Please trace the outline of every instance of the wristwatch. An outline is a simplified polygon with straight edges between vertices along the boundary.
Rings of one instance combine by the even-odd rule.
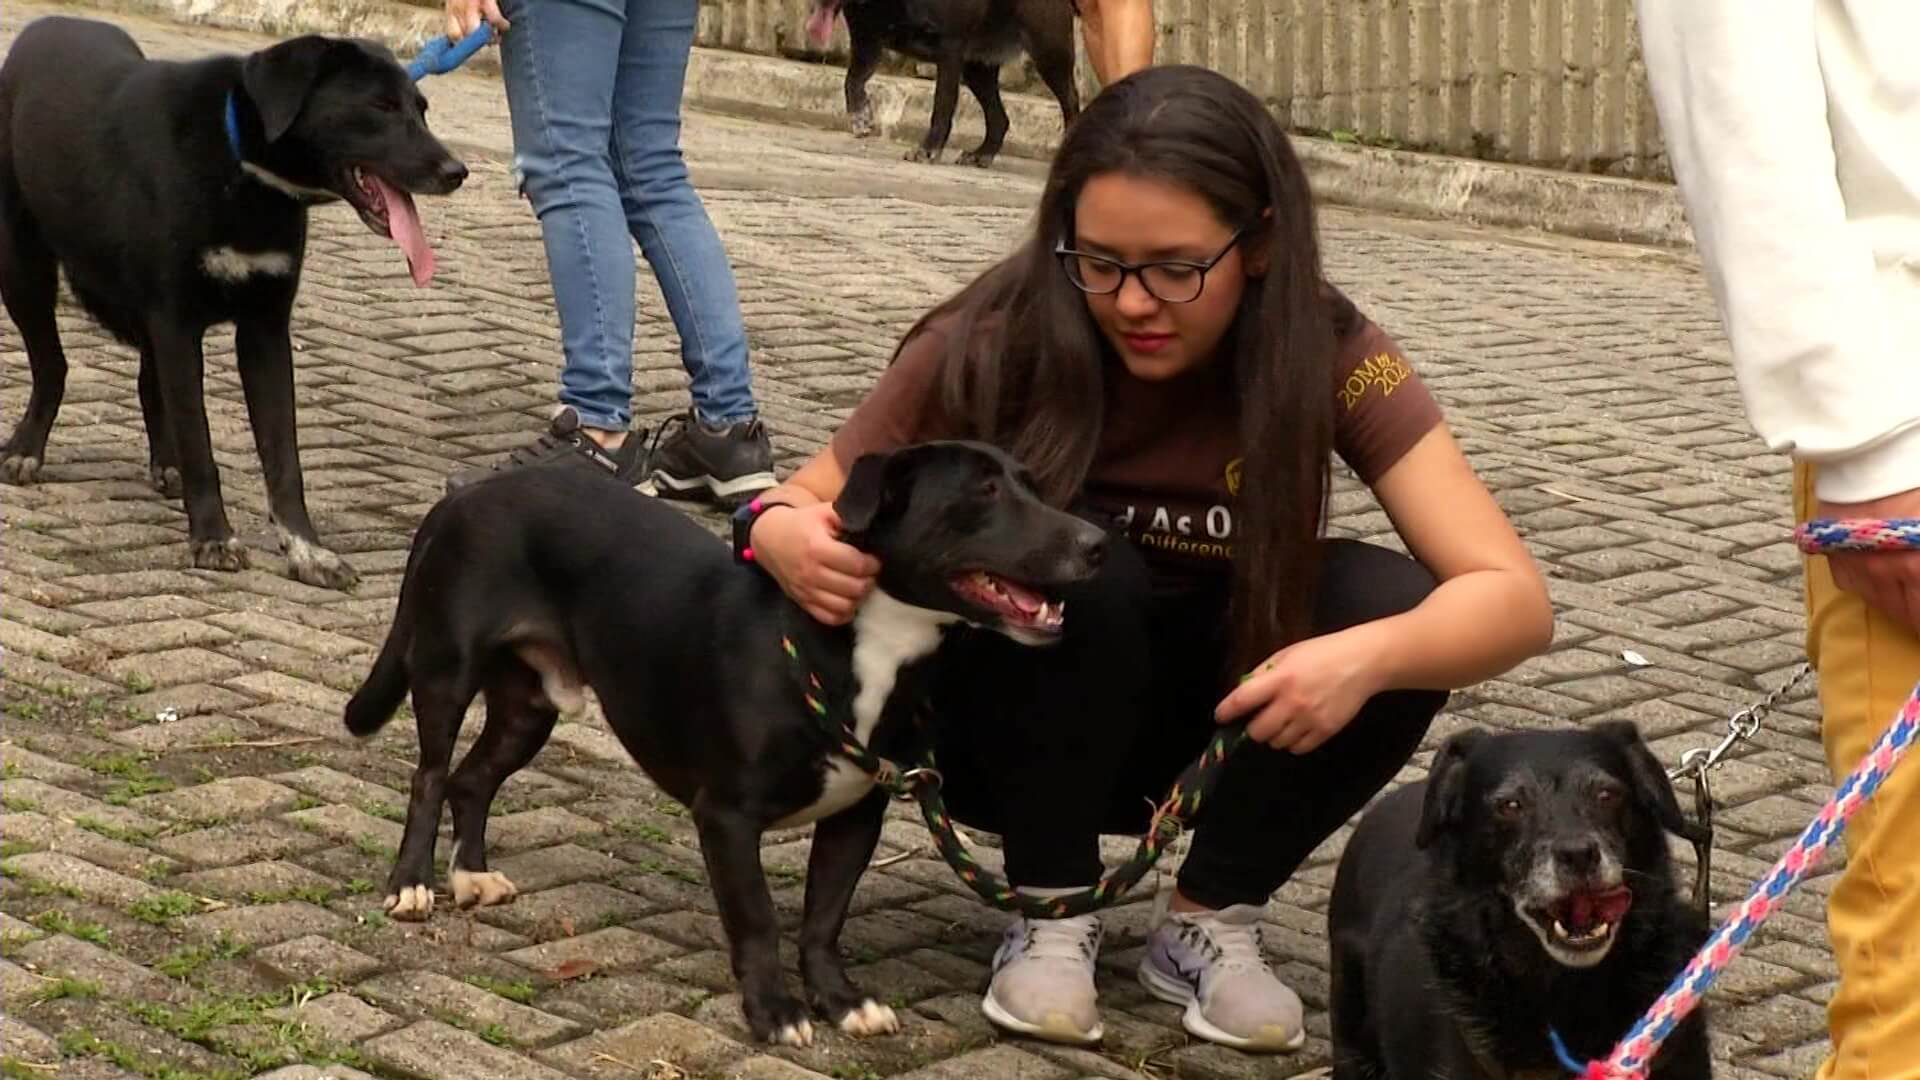
[[[755,557],[751,542],[751,530],[760,515],[775,507],[789,507],[793,505],[783,501],[755,498],[737,509],[732,516],[732,548],[735,561],[741,563],[753,563]]]

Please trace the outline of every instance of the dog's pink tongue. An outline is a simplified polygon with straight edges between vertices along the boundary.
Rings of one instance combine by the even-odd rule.
[[[424,286],[430,282],[436,269],[435,255],[426,237],[411,196],[370,173],[366,175],[379,189],[384,199],[389,225],[389,235],[406,257],[415,286]]]
[[[823,6],[817,4],[806,21],[805,28],[816,47],[825,47],[830,39],[834,22],[838,9],[836,4]]]

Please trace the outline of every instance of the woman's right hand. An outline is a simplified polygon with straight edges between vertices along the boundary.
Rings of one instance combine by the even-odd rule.
[[[499,33],[506,31],[510,24],[500,11],[497,0],[445,0],[446,32],[449,40],[454,43],[462,41],[478,27],[483,17]]]
[[[831,626],[850,622],[860,602],[873,587],[880,565],[878,560],[839,539],[840,521],[831,503],[824,502],[805,506],[769,508],[755,520],[749,537],[755,561],[769,573],[788,596],[813,618]]]

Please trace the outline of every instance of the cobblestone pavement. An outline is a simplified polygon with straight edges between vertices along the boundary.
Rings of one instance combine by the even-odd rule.
[[[306,479],[320,529],[366,577],[350,596],[293,584],[272,545],[251,437],[224,333],[209,345],[209,414],[233,521],[254,550],[254,569],[229,575],[187,569],[183,513],[148,489],[132,357],[76,315],[62,320],[75,370],[41,486],[1,488],[6,662],[0,984],[7,1076],[71,1077],[277,1075],[392,1076],[536,1078],[693,1075],[882,1077],[1297,1076],[1325,1064],[1323,915],[1337,840],[1270,903],[1267,948],[1310,1004],[1312,1040],[1298,1055],[1261,1060],[1194,1043],[1131,979],[1150,909],[1145,891],[1112,913],[1101,975],[1109,1038],[1099,1054],[994,1039],[975,1002],[1001,920],[965,895],[904,814],[862,884],[844,942],[867,986],[909,1010],[904,1036],[769,1052],[748,1044],[689,822],[646,783],[598,723],[563,724],[533,766],[509,781],[496,810],[497,863],[523,891],[514,905],[403,926],[378,914],[413,754],[408,724],[361,744],[344,733],[339,710],[386,628],[409,533],[456,464],[487,461],[532,433],[555,382],[558,348],[536,224],[508,180],[504,107],[497,82],[458,74],[429,83],[435,125],[468,153],[474,177],[453,199],[421,201],[443,268],[432,288],[412,289],[399,256],[339,207],[321,209],[295,327]],[[1456,697],[1434,736],[1477,723],[1509,729],[1615,717],[1639,721],[1666,761],[1716,737],[1729,710],[1786,678],[1800,657],[1796,561],[1787,542],[1783,461],[1765,454],[1743,424],[1707,296],[1694,267],[1666,255],[1327,212],[1331,270],[1413,354],[1481,470],[1552,575],[1560,622],[1552,655]],[[1009,245],[1037,190],[1030,165],[990,173],[905,165],[894,147],[697,115],[689,121],[688,154],[737,265],[757,357],[756,384],[786,464],[816,448],[872,379],[904,324]],[[1716,1029],[1727,1076],[1805,1076],[1819,1056],[1832,971],[1820,917],[1829,876],[1810,880],[1718,987]],[[1746,889],[1826,795],[1813,711],[1802,696],[1723,771],[1714,890],[1722,903]],[[652,421],[684,406],[672,324],[644,274],[638,404]],[[124,20],[159,55],[250,45],[248,37]],[[786,833],[766,850],[781,912],[798,912],[806,839]],[[0,410],[11,425],[29,389],[18,333],[0,322]],[[1342,478],[1336,530],[1373,538],[1390,528],[1363,490]],[[48,9],[27,3],[0,14],[0,36]]]

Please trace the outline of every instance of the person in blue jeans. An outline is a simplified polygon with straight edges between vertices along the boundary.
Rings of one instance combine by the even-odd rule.
[[[747,336],[731,266],[710,218],[692,185],[679,147],[683,87],[695,31],[698,0],[446,0],[447,31],[456,41],[487,20],[497,31],[512,128],[516,179],[541,223],[565,355],[557,408],[546,432],[490,468],[455,473],[450,489],[500,470],[554,460],[591,462],[649,491],[738,505],[774,484],[770,444],[750,386]],[[693,401],[687,414],[669,419],[651,441],[630,430],[636,267],[630,240],[637,241],[660,284],[679,337]]]

